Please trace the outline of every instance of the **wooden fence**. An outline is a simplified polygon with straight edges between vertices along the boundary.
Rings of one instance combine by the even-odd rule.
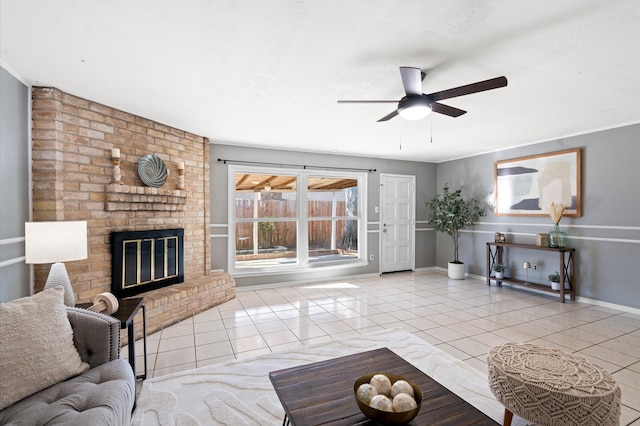
[[[258,223],[258,236],[259,248],[272,248],[276,246],[281,246],[291,249],[295,249],[297,244],[296,225],[296,200],[266,200],[258,202],[258,217],[263,218]],[[309,248],[331,248],[332,220],[309,220]],[[253,222],[238,222],[236,226],[236,250],[253,250]],[[318,201],[314,200],[308,202],[308,214],[309,218],[320,217],[332,217],[332,201]],[[253,200],[236,199],[236,218],[253,218]],[[345,216],[345,201],[337,201],[335,216]],[[343,234],[344,220],[336,222],[336,241],[340,240]],[[291,218],[291,221],[279,221],[286,218]],[[269,218],[278,218],[279,220],[269,220]]]

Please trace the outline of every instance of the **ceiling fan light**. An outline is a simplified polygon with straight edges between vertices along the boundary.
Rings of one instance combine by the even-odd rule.
[[[424,118],[432,111],[430,102],[423,96],[405,96],[399,103],[397,111],[398,110],[399,115],[408,120],[416,120]]]
[[[398,110],[400,116],[408,120],[418,120],[423,118],[430,114],[432,110],[428,105],[418,105],[410,107],[401,109]]]

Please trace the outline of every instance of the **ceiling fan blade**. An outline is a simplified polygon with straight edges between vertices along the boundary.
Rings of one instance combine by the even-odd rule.
[[[483,81],[462,86],[426,95],[434,101],[442,100],[470,94],[498,88],[507,86],[507,80],[505,76],[499,77]]]
[[[453,107],[436,102],[432,102],[432,111],[438,113],[453,117],[458,117],[466,113],[466,111]]]
[[[339,100],[336,102],[341,103],[397,103],[400,101],[396,100]]]
[[[400,67],[400,71],[403,84],[406,95],[422,95],[422,77],[420,68],[410,67]]]
[[[398,111],[396,110],[394,110],[394,111],[390,113],[378,120],[377,121],[377,122],[381,122],[386,121],[398,115]]]

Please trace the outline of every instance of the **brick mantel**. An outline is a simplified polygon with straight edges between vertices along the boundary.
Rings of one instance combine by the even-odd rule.
[[[182,211],[186,201],[187,193],[183,190],[123,185],[114,183],[106,186],[106,190],[105,211],[112,211],[122,210],[126,211]]]
[[[110,234],[114,231],[184,228],[185,268],[185,286],[191,279],[195,283],[204,283],[210,274],[209,151],[209,139],[65,93],[55,88],[33,87],[32,94],[33,219],[37,221],[50,220],[86,220],[88,224],[88,259],[65,263],[78,302],[92,302],[94,297],[100,293],[110,291],[111,277],[111,259]],[[164,161],[170,173],[167,182],[161,188],[149,188],[142,183],[135,166],[141,157],[153,152]],[[114,171],[111,155],[112,148],[119,148],[121,155],[120,169],[122,185],[113,183]],[[49,265],[35,265],[35,291],[42,290],[48,273]],[[215,295],[219,303],[234,297],[235,285]],[[177,189],[178,163],[184,163],[184,188]],[[181,303],[174,300],[170,306],[181,314],[192,312],[192,307],[174,308]],[[174,319],[173,313],[166,311],[167,322]]]

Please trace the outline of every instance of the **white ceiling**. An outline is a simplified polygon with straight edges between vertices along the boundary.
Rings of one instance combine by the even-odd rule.
[[[215,143],[437,162],[607,128],[640,122],[640,1],[636,0],[348,0],[1,0],[0,44],[2,66],[27,84],[48,86],[210,138]],[[404,95],[398,66],[416,66],[428,72],[423,84],[425,94],[503,75],[508,78],[509,86],[442,102],[469,112],[458,118],[435,114],[414,123],[399,117],[380,124],[375,121],[395,109],[395,104],[339,105],[337,99],[399,99]]]

